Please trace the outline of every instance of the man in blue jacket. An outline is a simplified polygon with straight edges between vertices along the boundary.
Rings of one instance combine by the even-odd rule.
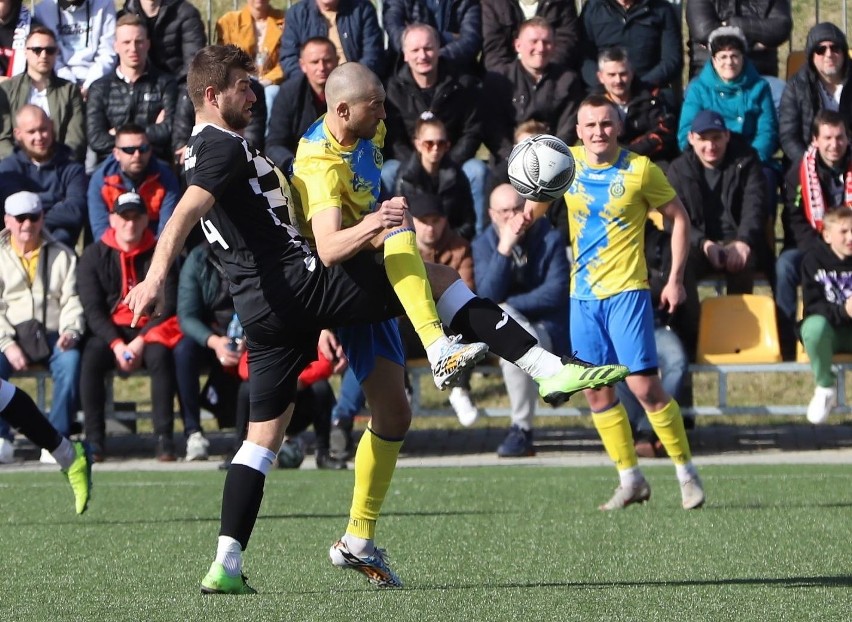
[[[476,237],[472,244],[475,280],[479,296],[498,302],[503,309],[536,337],[541,346],[559,355],[568,353],[569,278],[570,270],[566,255],[564,237],[545,219],[536,220],[523,234],[515,234],[509,225],[511,218],[524,209],[524,199],[508,184],[500,184],[491,192],[489,211],[492,225]],[[512,425],[506,438],[496,451],[499,457],[518,457],[534,455],[532,424],[538,398],[536,384],[529,375],[510,363],[501,359],[500,364],[512,408]]]
[[[27,104],[20,109],[15,118],[14,136],[17,143],[14,153],[0,162],[0,192],[2,200],[18,191],[34,192],[39,196],[45,213],[44,226],[58,241],[72,248],[76,245],[85,221],[86,199],[86,175],[82,165],[73,161],[71,148],[55,142],[53,123],[42,109],[32,104]]]
[[[379,76],[383,75],[384,63],[384,34],[379,25],[375,8],[369,0],[306,0],[293,5],[286,13],[284,30],[279,51],[280,62],[286,80],[303,75],[299,64],[300,48],[310,38],[320,36],[329,38],[336,46],[339,63],[355,61],[365,65]]]

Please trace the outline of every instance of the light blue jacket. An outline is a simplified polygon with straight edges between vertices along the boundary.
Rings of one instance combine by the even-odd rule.
[[[721,79],[710,62],[706,63],[700,73],[687,87],[682,108],[678,132],[678,140],[681,151],[688,146],[687,136],[694,118],[702,110],[713,110],[722,115],[728,130],[741,134],[757,152],[762,162],[770,162],[779,146],[778,121],[769,84],[760,76],[750,60],[745,59],[743,71],[733,82],[726,82]]]

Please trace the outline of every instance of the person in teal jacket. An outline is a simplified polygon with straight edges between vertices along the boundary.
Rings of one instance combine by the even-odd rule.
[[[721,114],[729,131],[738,133],[746,139],[756,151],[764,164],[770,164],[779,146],[779,136],[777,116],[769,84],[761,77],[753,64],[745,55],[747,48],[745,36],[738,27],[724,26],[712,31],[708,41],[711,53],[711,63],[707,63],[699,74],[687,87],[681,113],[678,131],[678,140],[681,151],[688,147],[688,135],[693,119],[702,110],[709,109]]]

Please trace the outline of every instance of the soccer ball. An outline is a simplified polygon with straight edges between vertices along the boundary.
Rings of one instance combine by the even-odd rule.
[[[547,201],[556,199],[562,196],[574,180],[575,174],[575,162],[567,145],[557,137],[545,134],[529,136],[514,147],[508,159],[508,176],[513,187],[522,197],[536,201]]]
[[[296,438],[288,439],[283,442],[277,456],[278,467],[284,469],[298,469],[304,460],[304,449],[300,438]]]

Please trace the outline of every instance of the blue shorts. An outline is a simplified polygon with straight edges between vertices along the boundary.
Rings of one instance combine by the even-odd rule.
[[[346,326],[335,329],[335,333],[340,341],[347,356],[349,365],[360,384],[366,379],[373,370],[376,357],[382,357],[401,366],[405,366],[405,355],[396,319],[390,319],[380,322]]]
[[[633,373],[657,370],[658,362],[654,334],[654,320],[650,290],[634,290],[620,293],[602,300],[587,300],[571,299],[570,314],[570,328],[572,347],[580,358],[596,365],[611,364],[623,364]]]

